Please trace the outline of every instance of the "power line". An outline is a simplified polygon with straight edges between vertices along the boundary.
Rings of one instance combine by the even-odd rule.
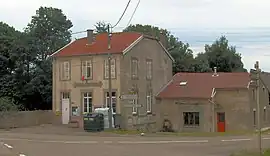
[[[114,26],[111,27],[114,28],[119,24],[123,17],[131,1],[132,0],[129,0],[126,6],[124,11],[117,22]]]
[[[127,28],[129,26],[134,16],[134,14],[135,14],[138,7],[140,3],[140,0],[139,0],[135,8],[129,21],[128,20]]]
[[[87,31],[80,31],[76,32],[70,34],[73,35],[86,32]]]

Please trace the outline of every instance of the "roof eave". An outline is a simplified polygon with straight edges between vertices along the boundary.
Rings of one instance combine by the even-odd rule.
[[[125,55],[127,53],[136,45],[143,39],[143,35],[142,35],[138,38],[125,49],[123,51],[123,55]]]
[[[164,50],[169,57],[172,61],[174,64],[175,60],[174,59],[168,51],[163,45],[160,40],[159,42],[158,40],[158,42]]]
[[[61,48],[59,49],[55,52],[48,57],[55,57],[55,55],[65,48],[72,44],[75,40],[76,41],[75,39],[74,41],[72,41]]]

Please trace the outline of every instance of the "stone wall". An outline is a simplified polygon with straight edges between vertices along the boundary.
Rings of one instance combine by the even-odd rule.
[[[44,111],[38,110],[40,111],[29,111],[11,112],[0,112],[0,129],[18,128],[23,127],[36,126],[44,124],[60,124],[61,122],[61,121],[60,117],[55,115],[52,111]]]

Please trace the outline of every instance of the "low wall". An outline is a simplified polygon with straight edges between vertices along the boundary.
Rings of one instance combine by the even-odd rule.
[[[44,111],[38,110],[40,111],[29,111],[11,112],[0,112],[0,129],[17,128],[23,127],[36,126],[44,124],[61,124],[60,117],[55,115],[53,112],[54,111]]]

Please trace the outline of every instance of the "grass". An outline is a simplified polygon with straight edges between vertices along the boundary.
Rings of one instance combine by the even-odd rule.
[[[187,133],[169,132],[161,132],[149,133],[141,131],[133,130],[105,130],[105,132],[110,133],[112,133],[122,135],[134,135],[138,134],[145,133],[146,136],[165,136],[181,136],[198,137],[209,137],[214,136],[212,137],[219,136],[231,136],[246,135],[250,135],[255,133],[251,131],[232,132],[226,132],[222,133],[214,132],[195,132]]]
[[[257,152],[251,151],[243,151],[230,155],[233,156],[259,156],[261,155]],[[268,149],[264,151],[262,156],[270,156],[270,149]]]

